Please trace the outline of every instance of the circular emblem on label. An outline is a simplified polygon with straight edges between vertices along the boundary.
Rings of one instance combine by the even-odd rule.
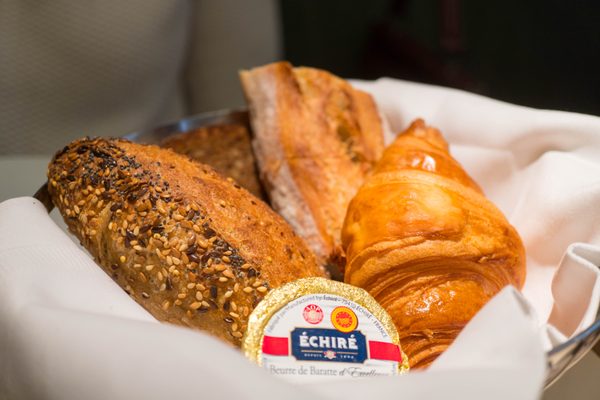
[[[320,323],[323,319],[324,315],[322,309],[318,305],[314,304],[309,304],[304,308],[303,312],[303,316],[306,322],[312,324],[316,324]]]
[[[331,316],[331,322],[335,328],[341,332],[347,333],[352,331],[356,329],[358,325],[358,319],[354,311],[347,307],[342,306],[338,306],[332,311]]]

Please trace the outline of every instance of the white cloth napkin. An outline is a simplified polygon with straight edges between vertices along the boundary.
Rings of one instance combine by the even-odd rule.
[[[292,385],[252,365],[235,350],[202,333],[155,322],[149,314],[126,296],[52,220],[41,204],[31,198],[16,198],[0,204],[0,398],[70,399],[171,398],[294,398],[335,399],[394,398],[533,399],[539,396],[544,380],[544,347],[567,338],[590,324],[598,308],[600,280],[596,265],[600,264],[600,217],[594,207],[600,200],[600,122],[596,118],[571,114],[537,111],[508,105],[455,91],[389,80],[356,84],[373,93],[395,132],[403,129],[414,117],[422,117],[442,130],[453,145],[452,151],[521,232],[528,251],[528,280],[523,296],[510,287],[499,293],[467,326],[451,348],[427,371],[398,377]],[[562,140],[556,125],[546,122],[544,115],[561,126],[569,139]],[[548,339],[545,328],[548,317],[555,333]],[[554,140],[544,139],[544,129],[548,128]]]
[[[61,399],[163,399],[167,398],[328,399],[364,399],[366,395],[381,398],[435,398],[441,395],[477,399],[535,398],[543,384],[544,358],[536,324],[531,318],[532,312],[513,288],[507,288],[491,301],[464,331],[456,343],[430,371],[399,377],[294,385],[268,374],[248,361],[236,350],[203,333],[156,322],[149,314],[135,303],[94,264],[92,260],[55,225],[42,205],[34,199],[26,197],[8,200],[0,204],[0,398]]]

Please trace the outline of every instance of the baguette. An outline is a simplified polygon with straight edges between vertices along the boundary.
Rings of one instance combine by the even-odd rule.
[[[325,275],[311,252],[284,221],[266,205],[230,179],[223,178],[210,168],[167,149],[136,144],[120,139],[86,138],[71,143],[53,157],[48,170],[48,187],[52,200],[62,214],[69,228],[94,257],[100,266],[134,299],[159,320],[205,330],[237,346],[247,326],[248,315],[270,289],[299,278]]]
[[[327,264],[333,276],[342,277],[336,273],[344,266],[344,257],[341,245],[341,229],[348,204],[383,151],[383,129],[376,106],[370,95],[355,89],[345,81],[325,71],[311,68],[293,68],[289,63],[281,62],[241,72],[241,81],[249,106],[254,138],[253,144],[263,182],[274,209],[279,212],[306,241],[322,264]]]

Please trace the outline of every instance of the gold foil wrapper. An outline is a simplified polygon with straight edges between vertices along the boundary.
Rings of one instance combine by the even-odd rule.
[[[263,343],[264,331],[271,318],[282,308],[292,301],[305,295],[316,294],[330,294],[340,296],[352,301],[365,308],[379,320],[390,337],[393,343],[401,347],[397,330],[390,316],[374,298],[363,289],[344,283],[323,278],[316,277],[312,278],[305,278],[294,281],[272,290],[268,293],[253,311],[249,317],[247,330],[242,340],[242,350],[245,356],[261,366],[261,351]],[[408,372],[409,368],[408,356],[401,349],[402,360],[398,367],[400,374]]]

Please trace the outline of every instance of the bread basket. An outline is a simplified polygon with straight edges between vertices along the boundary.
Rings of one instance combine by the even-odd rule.
[[[156,144],[166,137],[174,134],[187,132],[200,127],[231,123],[244,125],[250,130],[248,111],[244,109],[223,110],[201,114],[186,118],[151,129],[131,133],[124,136],[125,138],[135,142],[150,144]],[[592,349],[600,356],[600,312],[596,317],[595,322],[585,330],[547,352],[546,388],[551,385],[560,378],[563,373],[573,366],[587,353]],[[44,184],[34,196],[44,204],[49,212],[54,208]]]

